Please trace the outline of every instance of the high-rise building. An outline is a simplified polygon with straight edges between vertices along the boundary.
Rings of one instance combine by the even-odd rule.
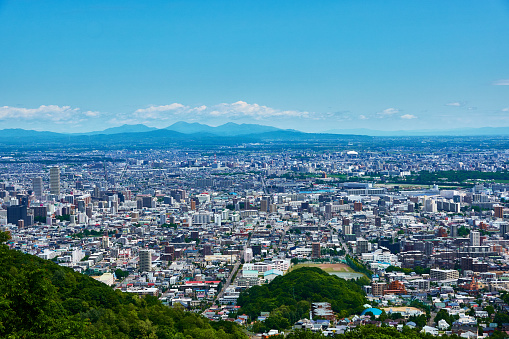
[[[261,200],[260,205],[260,211],[263,212],[267,212],[268,210],[268,201],[264,199],[265,200]]]
[[[58,166],[55,166],[50,168],[50,194],[56,195],[60,195],[60,170]]]
[[[139,264],[138,262],[140,272],[147,272],[151,271],[152,263],[151,250],[140,250],[139,253]]]
[[[387,288],[387,284],[386,284],[382,282],[372,282],[371,286],[372,288],[372,295],[375,296],[380,296],[384,294],[384,292]]]
[[[356,251],[358,254],[367,253],[369,252],[369,241],[363,238],[357,238],[356,243]]]
[[[494,207],[494,212],[496,213],[494,213],[496,218],[503,218],[503,206],[497,205],[495,206]]]
[[[24,222],[24,226],[29,226],[33,225],[33,213],[31,209],[30,211],[26,205],[13,205],[15,206],[11,206],[7,207],[7,222],[14,225],[17,225],[19,220],[23,220]]]
[[[244,253],[244,261],[245,263],[249,263],[253,258],[253,252],[251,248],[246,248],[245,252]]]
[[[312,243],[312,258],[319,258],[321,255],[321,250],[320,243],[318,242],[314,242],[316,243]]]
[[[471,231],[470,234],[470,246],[480,246],[480,233],[477,231]]]
[[[362,211],[362,203],[360,202],[354,202],[354,211],[358,212],[361,211]]]
[[[32,179],[32,185],[35,197],[40,199],[42,197],[43,189],[43,182],[41,177],[36,177]]]
[[[509,231],[509,224],[507,223],[504,223],[500,224],[500,233],[503,238]]]
[[[211,255],[213,254],[212,249],[212,245],[210,244],[204,244],[203,247],[203,255]],[[252,252],[251,250],[251,254],[252,256]]]
[[[451,225],[450,230],[450,237],[455,238],[458,236],[458,225]]]
[[[435,269],[431,269],[430,272],[430,278],[436,280],[441,280],[458,279],[459,277],[459,272],[456,270],[447,270]]]

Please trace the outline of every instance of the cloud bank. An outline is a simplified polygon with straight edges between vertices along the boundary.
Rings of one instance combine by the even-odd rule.
[[[138,118],[154,120],[167,120],[176,117],[208,117],[239,118],[251,118],[257,120],[272,118],[288,117],[305,118],[311,118],[310,112],[290,110],[281,110],[257,104],[252,104],[242,101],[238,101],[233,103],[223,103],[209,107],[204,105],[198,106],[186,106],[179,103],[175,103],[167,105],[154,106],[150,106],[146,108],[136,110],[133,115]]]

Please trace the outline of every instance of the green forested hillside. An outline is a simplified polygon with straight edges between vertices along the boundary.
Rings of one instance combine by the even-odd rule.
[[[184,338],[188,337],[205,339],[214,338],[229,339],[246,337],[237,326],[231,323],[212,323],[198,315],[162,305],[156,297],[140,297],[114,290],[106,285],[91,278],[37,257],[11,250],[5,245],[0,245],[0,338]],[[0,232],[0,242],[5,239],[5,233]]]
[[[238,305],[242,307],[239,312],[244,313],[255,319],[263,312],[271,312],[270,317],[263,323],[257,323],[253,331],[258,332],[270,329],[284,329],[290,327],[293,323],[307,315],[312,302],[329,302],[336,313],[341,317],[361,312],[366,301],[360,285],[368,283],[366,279],[358,283],[331,275],[316,267],[302,267],[283,276],[275,278],[270,284],[253,287],[241,294],[238,300]]]

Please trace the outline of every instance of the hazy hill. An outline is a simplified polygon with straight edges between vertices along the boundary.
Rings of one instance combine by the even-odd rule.
[[[203,133],[208,133],[220,136],[236,136],[252,134],[256,134],[276,131],[280,131],[280,129],[274,127],[255,124],[238,124],[230,122],[216,127],[198,123],[189,123],[181,121],[174,124],[166,128],[166,129],[188,134]]]
[[[101,134],[112,134],[129,133],[133,133],[146,132],[156,130],[156,128],[147,126],[142,124],[138,124],[132,125],[124,124],[124,125],[117,127],[109,128],[101,131],[97,131],[85,133],[82,134],[92,135]]]
[[[269,141],[285,142],[290,141],[311,141],[318,142],[323,141],[334,142],[338,140],[368,139],[371,137],[348,135],[313,133],[306,133],[293,130],[283,130],[268,126],[230,123],[216,127],[199,124],[179,123],[168,129],[152,129],[143,125],[127,125],[98,132],[88,133],[79,133],[67,134],[18,129],[10,129],[0,130],[0,146],[6,145],[15,146],[22,146],[35,148],[71,146],[93,148],[116,147],[164,147],[171,144],[204,145],[229,145],[243,143],[253,143]]]

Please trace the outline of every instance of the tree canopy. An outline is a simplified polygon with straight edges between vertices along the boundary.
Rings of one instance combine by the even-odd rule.
[[[59,266],[50,261],[9,249],[6,245],[0,245],[0,337],[6,338],[184,338],[188,336],[195,338],[207,338],[234,339],[246,337],[236,324],[220,322],[213,323],[198,315],[186,311],[181,308],[165,306],[154,296],[139,297],[133,294],[121,292],[89,277],[75,272],[71,269]],[[0,240],[5,242],[8,237],[0,231]]]
[[[329,302],[333,310],[341,317],[361,312],[366,301],[360,284],[352,280],[347,280],[331,275],[316,267],[303,267],[276,278],[270,284],[252,287],[241,294],[238,300],[238,304],[241,308],[239,314],[245,313],[255,320],[263,312],[270,312],[270,316],[265,322],[264,328],[260,327],[253,330],[256,332],[267,329],[284,329],[290,327],[295,322],[307,316],[312,302]],[[363,283],[368,280],[364,279]]]

